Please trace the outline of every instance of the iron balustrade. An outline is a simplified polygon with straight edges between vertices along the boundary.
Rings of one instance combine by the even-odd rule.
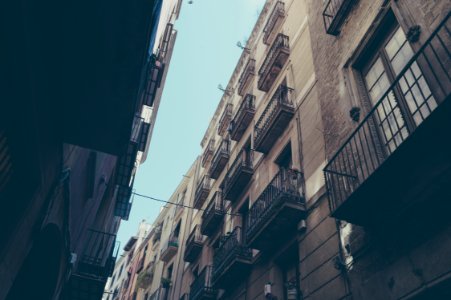
[[[291,98],[293,89],[281,84],[274,94],[257,122],[254,129],[255,139],[255,144],[260,144],[260,143],[270,129],[274,120],[277,116],[279,112],[281,107],[286,107],[294,109],[293,103]]]
[[[253,169],[253,163],[254,151],[249,149],[242,149],[237,155],[231,166],[228,171],[226,176],[224,185],[224,189],[225,195],[229,191],[236,178],[244,168]]]
[[[271,36],[275,29],[276,29],[276,25],[280,19],[282,19],[285,15],[285,5],[283,1],[278,1],[275,5],[273,10],[270,15],[266,24],[263,30],[264,34],[263,39],[264,44],[268,44]]]
[[[275,39],[259,70],[258,75],[259,75],[258,86],[260,90],[267,92],[271,87],[273,82],[282,69],[288,57],[290,51],[289,44],[289,37],[281,33],[279,33]],[[272,74],[271,70],[275,67],[277,70],[277,74]],[[270,85],[266,82],[270,80]],[[268,79],[269,75],[272,79]]]
[[[232,263],[235,258],[245,259],[250,261],[252,258],[252,249],[248,247],[243,241],[242,231],[241,227],[235,227],[235,229],[229,234],[223,237],[220,243],[219,248],[215,251],[213,261],[213,280],[215,281],[218,276]]]
[[[327,33],[333,35],[337,35],[341,26],[345,19],[350,7],[355,0],[328,0],[323,11],[323,19],[325,28]]]
[[[214,156],[213,157],[210,169],[210,177],[214,179],[217,179],[225,166],[225,164],[227,161],[229,157],[230,151],[230,140],[226,139],[223,139],[220,144]]]
[[[246,238],[248,238],[254,234],[257,230],[263,226],[272,215],[284,202],[288,202],[300,204],[304,204],[305,200],[304,195],[304,178],[303,173],[292,169],[281,168],[275,176],[264,190],[253,204],[249,210],[248,217],[248,225],[246,228]]]
[[[451,68],[449,14],[441,24],[407,63],[387,90],[329,161],[324,170],[328,190],[330,194],[329,203],[332,212],[347,200],[349,196],[379,168],[385,160],[393,154],[398,148],[434,110],[441,103],[448,101],[451,90],[451,81],[450,72]],[[408,108],[402,108],[398,99],[404,99],[408,104]],[[408,126],[407,119],[412,120]]]
[[[255,96],[251,94],[247,94],[242,101],[231,122],[231,138],[237,141],[241,138],[248,125],[250,124],[255,113]]]
[[[160,57],[164,59],[166,57],[171,39],[173,30],[173,24],[171,23],[167,23],[163,36],[163,37],[160,48],[159,49],[159,53]]]
[[[212,180],[208,174],[203,176],[196,189],[194,203],[194,207],[197,208],[201,208],[202,205],[206,198],[207,198],[211,188],[211,182]]]
[[[195,225],[195,226],[188,237],[186,243],[185,251],[184,256],[184,261],[187,262],[194,262],[199,255],[202,250],[203,244],[203,236],[200,231],[200,227],[199,225]]]
[[[121,156],[118,160],[116,174],[116,183],[123,186],[129,186],[132,178],[133,168],[134,170],[139,145],[133,142],[129,142],[127,149],[125,154]]]
[[[216,289],[214,289],[212,282],[213,266],[206,266],[201,272],[198,277],[194,280],[190,287],[190,300],[205,299],[204,295],[209,295],[213,297],[216,292]]]
[[[216,191],[212,199],[202,215],[202,219],[201,230],[203,234],[208,235],[209,235],[210,230],[206,229],[211,226],[211,222],[216,218],[221,218],[224,214],[224,203],[222,193],[221,191]]]
[[[218,135],[222,136],[226,131],[228,128],[229,124],[231,120],[233,108],[233,104],[231,103],[227,103],[219,121],[218,126]]]
[[[160,256],[161,260],[166,262],[170,260],[177,252],[179,246],[179,242],[178,237],[171,235],[168,240],[164,245],[161,250],[161,254]]]
[[[10,179],[11,179],[13,172],[11,152],[5,130],[4,129],[0,129],[0,183],[0,193],[8,184]]]
[[[155,99],[157,90],[160,86],[164,71],[164,64],[160,61],[156,55],[152,54],[147,64],[147,68],[145,76],[144,89],[142,96],[142,103],[147,106],[152,107]]]
[[[202,157],[202,167],[206,167],[205,166],[211,159],[214,152],[215,139],[210,139],[205,149],[204,153]]]
[[[249,81],[255,74],[255,63],[256,63],[255,59],[249,59],[238,81],[238,94],[243,97],[243,93]]]
[[[80,258],[77,269],[77,273],[89,275],[104,278],[110,277],[113,272],[115,263],[119,249],[119,244],[116,240],[116,235],[111,233],[104,232],[92,229],[88,230],[84,249]]]
[[[115,211],[114,215],[120,217],[124,220],[128,220],[132,205],[131,194],[132,196],[132,187],[117,185],[116,188],[116,196]]]
[[[195,243],[202,244],[203,242],[203,236],[200,231],[200,227],[199,225],[195,225],[193,229],[187,239],[187,245],[191,243]]]

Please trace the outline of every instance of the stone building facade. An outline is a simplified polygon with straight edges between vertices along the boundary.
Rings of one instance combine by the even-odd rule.
[[[173,268],[170,287],[161,283],[161,276],[153,276],[152,288],[171,292],[137,299],[445,299],[451,298],[451,242],[449,218],[450,194],[446,187],[451,182],[450,101],[450,1],[391,0],[328,0],[267,0],[201,143],[203,153],[196,161],[197,169],[190,181],[194,191],[185,201],[186,219],[174,260],[186,262]],[[159,258],[165,269],[171,265]]]

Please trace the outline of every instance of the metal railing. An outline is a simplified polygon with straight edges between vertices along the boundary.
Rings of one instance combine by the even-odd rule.
[[[213,277],[214,279],[221,274],[228,265],[232,263],[235,258],[239,257],[239,258],[251,260],[252,258],[252,250],[243,243],[242,231],[241,227],[235,227],[235,229],[230,233],[222,238],[219,248],[215,252],[213,260]]]
[[[163,36],[159,50],[159,53],[160,57],[165,58],[169,48],[169,43],[170,43],[174,25],[171,23],[167,23]]]
[[[142,98],[142,103],[147,106],[152,107],[154,102],[157,90],[160,86],[163,73],[164,69],[164,64],[159,60],[156,55],[152,54],[149,59],[145,76],[144,88],[144,92],[142,94],[143,100]]]
[[[334,35],[338,34],[340,25],[344,21],[345,15],[349,7],[355,0],[328,0],[323,11],[323,19],[325,28],[327,33]]]
[[[205,166],[210,160],[214,152],[215,139],[210,139],[205,149],[204,153],[202,157],[202,166],[205,167]]]
[[[220,162],[224,156],[229,156],[230,152],[230,140],[226,139],[223,139],[220,144],[213,157],[210,169],[210,175],[215,172]]]
[[[200,227],[199,225],[195,225],[195,226],[188,237],[187,240],[186,244],[188,245],[191,243],[199,243],[199,244],[203,242],[203,236],[200,231]],[[187,247],[188,249],[188,246]]]
[[[275,5],[273,10],[270,15],[266,24],[263,30],[264,33],[263,40],[264,43],[267,43],[269,38],[275,27],[279,18],[283,17],[285,14],[285,5],[283,1],[278,1]]]
[[[103,232],[92,229],[89,229],[87,233],[87,237],[84,243],[85,246],[79,261],[77,269],[77,272],[81,274],[86,274],[105,278],[111,276],[113,272],[115,263],[119,249],[119,244],[116,240],[116,235],[111,233]]]
[[[330,194],[329,203],[332,212],[345,201],[350,195],[378,169],[381,165],[416,129],[432,112],[442,101],[448,101],[451,90],[451,81],[450,72],[451,68],[449,14],[420,49],[408,62],[391,85],[349,137],[332,157],[324,169],[328,190]],[[403,109],[399,103],[401,98],[407,102],[409,108]],[[413,120],[407,125],[407,119]]]
[[[258,84],[259,88],[261,88],[263,82],[266,81],[266,75],[270,70],[275,61],[275,60],[279,53],[279,51],[284,50],[289,51],[289,37],[281,33],[279,33],[276,38],[271,47],[267,55],[259,70],[258,75],[260,76]]]
[[[116,174],[116,183],[123,186],[129,186],[131,181],[133,170],[135,166],[138,150],[138,144],[130,141],[127,147],[126,153],[121,156],[118,160]]]
[[[116,199],[114,215],[120,217],[124,220],[128,220],[132,205],[132,197],[131,199],[132,191],[132,187],[126,186],[117,185],[116,188]]]
[[[219,121],[218,126],[218,135],[223,135],[227,129],[232,116],[233,106],[233,104],[231,103],[227,103]]]
[[[250,77],[255,75],[255,66],[256,62],[255,59],[249,59],[238,81],[238,93],[241,97],[242,96],[245,88]]]
[[[247,112],[248,113],[255,113],[255,96],[251,94],[247,94],[243,99],[231,122],[231,135],[234,136],[236,135],[236,132],[240,126]]]
[[[302,204],[305,202],[304,193],[304,180],[303,173],[290,169],[281,168],[279,171],[260,195],[250,208],[248,216],[248,225],[246,229],[246,237],[248,238],[254,234],[272,215],[277,208],[281,206],[285,202],[289,202]]]
[[[290,107],[294,108],[292,100],[292,89],[282,84],[278,88],[275,92],[268,104],[265,108],[259,119],[256,124],[254,129],[255,133],[255,144],[259,144],[267,132],[270,128],[272,122],[277,115],[281,106]]]
[[[249,149],[242,149],[237,155],[227,173],[224,186],[224,189],[226,193],[230,188],[231,183],[233,182],[236,176],[238,176],[238,175],[242,168],[253,168],[253,163],[254,151]]]
[[[166,242],[162,248],[161,253],[164,253],[168,248],[173,247],[178,248],[179,246],[179,241],[178,237],[172,236],[170,236],[170,237],[167,242]]]
[[[204,227],[204,224],[208,224],[214,216],[216,214],[224,214],[224,203],[221,191],[216,191],[212,199],[202,215],[202,227]]]
[[[190,290],[190,300],[191,300],[205,299],[201,297],[206,293],[209,294],[212,294],[216,291],[213,287],[212,281],[213,267],[211,266],[206,266],[201,272],[191,285]]]
[[[211,188],[211,182],[212,180],[208,174],[203,176],[196,189],[194,203],[194,207],[198,207],[199,208],[201,202],[203,202],[205,197],[206,191],[209,191]]]

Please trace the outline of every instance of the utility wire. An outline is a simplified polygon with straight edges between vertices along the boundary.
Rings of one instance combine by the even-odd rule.
[[[195,208],[191,206],[186,205],[182,203],[177,203],[165,200],[142,194],[136,192],[132,192],[133,195],[140,197],[167,204],[169,204],[182,207],[189,209],[195,209],[201,211],[206,211],[206,209],[199,208]],[[230,213],[224,211],[224,214],[234,216],[241,216],[240,214],[236,214]]]

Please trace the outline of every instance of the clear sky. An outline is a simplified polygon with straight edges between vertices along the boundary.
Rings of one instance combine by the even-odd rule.
[[[192,5],[186,0],[183,4],[180,16],[175,26],[178,32],[176,43],[161,102],[146,162],[139,168],[135,181],[135,192],[166,200],[170,197],[195,159],[201,152],[200,143],[223,93],[216,87],[220,84],[226,86],[242,52],[236,45],[239,40],[243,44],[250,34],[265,0],[194,0]],[[158,214],[162,203],[135,196],[129,220],[122,222],[118,235],[122,247],[130,237],[136,233],[139,223],[143,218],[152,223]]]

